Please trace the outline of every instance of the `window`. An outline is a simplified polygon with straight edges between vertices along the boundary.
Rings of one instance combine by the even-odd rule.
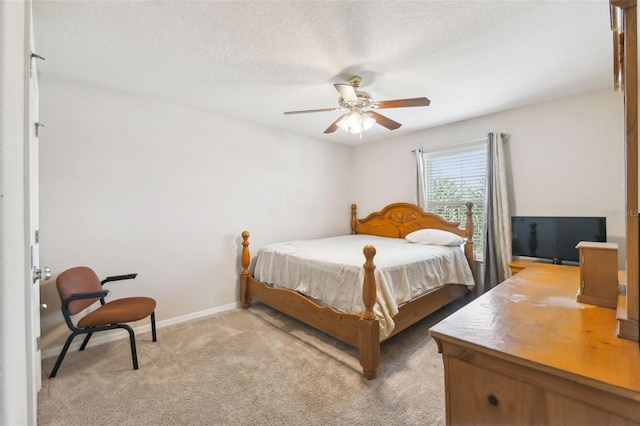
[[[483,250],[483,217],[484,213],[487,172],[487,142],[484,138],[481,142],[466,143],[448,147],[420,151],[423,159],[423,166],[424,209],[438,214],[448,220],[460,222],[463,227],[466,222],[466,210],[465,203],[469,201],[473,202],[474,206],[472,211],[475,228],[473,238],[475,252],[480,255]]]

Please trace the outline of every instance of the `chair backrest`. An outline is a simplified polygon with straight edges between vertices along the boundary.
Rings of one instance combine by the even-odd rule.
[[[56,286],[62,302],[73,294],[80,293],[94,292],[102,290],[102,286],[98,277],[91,268],[82,266],[69,269],[59,274],[56,280]],[[99,298],[76,300],[69,303],[68,308],[69,314],[74,315],[96,302]]]

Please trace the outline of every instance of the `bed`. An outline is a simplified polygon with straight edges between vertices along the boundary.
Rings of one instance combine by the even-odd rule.
[[[360,366],[366,379],[375,379],[380,362],[380,343],[419,321],[443,306],[472,291],[475,265],[472,237],[474,226],[472,218],[472,203],[466,203],[466,223],[463,230],[458,222],[452,222],[409,203],[394,203],[359,220],[355,205],[351,205],[351,235],[317,240],[284,242],[268,245],[259,251],[252,273],[250,269],[249,231],[242,232],[242,270],[240,282],[241,301],[243,308],[249,308],[253,300],[258,301],[326,333],[358,349]],[[406,240],[406,236],[422,229],[432,229],[446,231],[460,238],[461,245],[427,247],[423,244],[414,244]],[[455,265],[456,272],[440,273],[442,263]],[[421,275],[435,277],[436,283],[424,284]],[[401,281],[403,290],[387,286]],[[336,294],[345,292],[341,299],[336,299]],[[415,249],[429,254],[414,254]],[[422,268],[421,273],[416,274],[416,268]],[[314,286],[324,279],[320,287]],[[320,255],[317,250],[325,250]]]

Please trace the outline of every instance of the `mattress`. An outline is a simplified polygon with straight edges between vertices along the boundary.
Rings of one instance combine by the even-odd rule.
[[[321,239],[283,242],[268,245],[259,251],[254,272],[255,278],[274,287],[291,289],[313,299],[318,303],[345,312],[362,314],[365,308],[362,300],[363,266],[365,259],[362,248],[367,245],[375,246],[376,252],[374,259],[377,296],[374,312],[380,324],[380,338],[384,339],[392,332],[394,325],[393,318],[397,313],[400,305],[446,284],[463,284],[473,289],[474,281],[470,268],[461,247],[425,245],[412,243],[404,239],[362,235],[347,235]]]

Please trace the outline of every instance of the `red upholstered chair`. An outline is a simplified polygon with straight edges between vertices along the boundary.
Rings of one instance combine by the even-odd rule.
[[[105,283],[109,282],[136,278],[137,274],[120,275],[108,277],[101,281],[93,270],[87,267],[75,267],[62,272],[56,279],[57,289],[62,302],[62,312],[66,322],[72,333],[67,339],[63,348],[49,377],[55,377],[72,341],[77,335],[87,334],[79,350],[84,350],[93,333],[100,331],[121,328],[127,330],[129,334],[133,364],[133,370],[138,369],[134,330],[127,323],[140,320],[150,316],[152,329],[152,341],[157,342],[155,319],[156,300],[148,297],[131,297],[105,302],[105,298],[109,291],[102,288]],[[79,313],[93,304],[100,299],[100,306],[83,317],[75,325],[71,317]]]

